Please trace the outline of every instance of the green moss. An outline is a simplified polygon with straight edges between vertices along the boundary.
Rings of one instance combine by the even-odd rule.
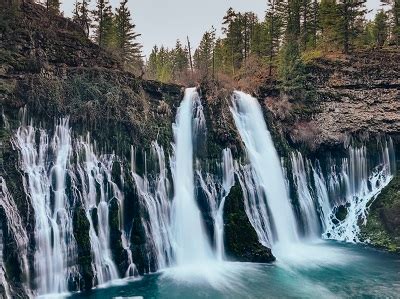
[[[376,199],[372,205],[369,214],[366,225],[361,228],[361,238],[375,246],[394,252],[400,252],[400,176],[395,176],[391,183],[388,185]]]
[[[90,290],[93,286],[93,279],[94,275],[91,264],[92,260],[91,251],[91,247],[89,233],[90,226],[89,222],[86,217],[85,211],[82,206],[75,210],[73,221],[74,234],[75,238],[78,248],[78,264],[80,268],[80,273],[82,277],[82,289],[86,290]]]
[[[225,239],[224,241],[226,253],[229,257],[239,261],[248,262],[271,262],[275,260],[274,256],[272,254],[270,249],[263,246],[258,242],[258,237],[245,212],[242,189],[237,181],[235,185],[231,190],[226,199],[224,215]]]

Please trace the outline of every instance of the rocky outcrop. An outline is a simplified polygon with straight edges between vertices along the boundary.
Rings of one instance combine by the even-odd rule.
[[[265,247],[259,242],[258,237],[247,216],[245,210],[242,191],[238,181],[234,185],[226,199],[224,219],[224,231],[225,235],[224,238],[225,250],[228,257],[234,260],[244,262],[253,262],[262,263],[271,262],[275,260],[270,249]]]
[[[348,56],[344,55],[314,59],[307,66],[309,85],[315,88],[315,96],[309,99],[303,99],[303,102],[282,98],[270,87],[265,89],[261,95],[265,99],[264,103],[271,112],[276,122],[280,123],[281,131],[293,144],[304,145],[313,151],[319,148],[334,148],[346,142],[351,136],[363,139],[383,134],[398,137],[400,130],[400,66],[398,62],[400,58],[400,50],[392,49],[357,52]]]
[[[395,176],[391,183],[385,188],[372,204],[366,225],[362,226],[362,230],[361,234],[364,241],[374,246],[394,252],[400,253],[400,176]]]

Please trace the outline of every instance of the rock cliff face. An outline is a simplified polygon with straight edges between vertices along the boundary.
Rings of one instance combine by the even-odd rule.
[[[275,89],[267,88],[260,94],[265,100],[265,104],[273,114],[274,120],[281,124],[281,130],[293,144],[304,145],[313,150],[320,148],[334,147],[345,143],[351,136],[358,137],[365,140],[370,137],[384,134],[399,137],[400,121],[400,66],[398,62],[400,58],[400,50],[388,50],[357,52],[349,56],[328,57],[315,59],[307,64],[307,70],[311,84],[315,89],[315,97],[311,99],[305,99],[304,104],[280,99]]]

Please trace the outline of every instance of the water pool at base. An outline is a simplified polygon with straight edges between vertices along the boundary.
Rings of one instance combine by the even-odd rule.
[[[322,242],[318,243],[293,245],[277,254],[277,261],[272,264],[257,264],[228,262],[194,265],[183,268],[172,268],[131,281],[122,281],[107,287],[95,289],[89,292],[70,295],[70,298],[98,298],[131,297],[139,296],[146,298],[275,298],[400,298],[400,256],[384,252],[360,245],[343,244],[334,242]]]

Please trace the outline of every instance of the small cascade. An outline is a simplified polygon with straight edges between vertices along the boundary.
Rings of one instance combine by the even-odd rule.
[[[72,218],[66,194],[66,181],[68,160],[71,153],[71,137],[67,119],[61,119],[55,128],[54,136],[50,143],[48,134],[43,130],[37,130],[31,125],[20,127],[17,132],[13,141],[14,146],[19,150],[20,158],[20,168],[24,172],[23,181],[25,192],[30,198],[35,213],[35,236],[36,240],[35,267],[38,290],[39,294],[59,293],[66,292],[68,279],[73,276],[74,268],[69,268],[69,265],[75,265],[76,253],[76,247],[72,227]],[[36,134],[41,134],[37,145],[35,139]],[[55,157],[53,165],[49,160],[50,155]]]
[[[0,208],[4,211],[7,223],[8,229],[12,236],[17,246],[18,251],[18,255],[22,272],[25,277],[24,288],[26,294],[30,294],[29,285],[30,280],[27,254],[28,248],[28,242],[29,242],[26,230],[25,230],[20,216],[19,211],[11,195],[8,190],[5,179],[0,176]],[[0,281],[2,281],[7,293],[7,289],[10,289],[5,279],[5,270],[3,266],[3,256],[2,258],[3,250],[2,244],[3,238],[3,231],[4,230],[0,229],[1,234],[0,239]]]
[[[284,243],[289,243],[298,240],[295,217],[286,188],[284,176],[280,161],[264,119],[261,108],[257,100],[249,95],[235,90],[232,100],[233,105],[231,110],[236,126],[245,145],[247,154],[251,164],[251,169],[242,167],[243,174],[241,180],[242,184],[248,186],[247,190],[252,196],[247,196],[246,203],[250,198],[253,202],[253,206],[246,208],[250,220],[256,230],[258,235],[261,236],[267,233],[271,235],[260,237],[262,243],[272,245],[277,242]],[[256,186],[260,186],[261,190],[254,191],[251,185]]]
[[[172,228],[173,248],[175,256],[175,261],[178,266],[201,263],[212,258],[212,253],[210,245],[204,230],[200,211],[194,196],[193,150],[193,116],[194,104],[198,99],[198,95],[195,88],[190,88],[185,91],[185,95],[177,113],[176,122],[173,127],[175,139],[174,152],[174,156],[171,162],[171,166],[174,184],[174,197],[172,205]]]
[[[312,170],[315,187],[315,194],[320,208],[319,210],[320,216],[320,220],[322,224],[322,231],[325,232],[328,228],[330,224],[329,217],[332,211],[332,206],[330,202],[327,184],[318,161],[317,161],[315,167],[312,167]]]
[[[217,260],[224,261],[224,225],[223,220],[225,200],[234,184],[234,171],[233,160],[231,150],[228,148],[223,150],[222,155],[222,162],[218,165],[221,171],[222,177],[222,181],[215,176],[208,173],[203,177],[202,173],[199,169],[196,171],[200,186],[206,196],[213,220],[214,228],[214,234]]]
[[[332,208],[331,213],[325,216],[324,222],[326,227],[323,237],[340,241],[359,242],[360,224],[365,224],[367,217],[369,206],[383,188],[387,186],[391,180],[395,171],[395,160],[392,140],[384,141],[381,147],[380,161],[378,165],[372,167],[368,165],[367,150],[365,146],[359,148],[349,147],[348,154],[348,158],[342,159],[340,166],[332,166],[329,176],[329,184],[326,188],[334,197],[329,201]],[[336,214],[341,206],[345,211],[345,217],[342,219],[338,219]]]
[[[309,178],[310,169],[308,161],[305,162],[300,152],[292,152],[291,157],[292,170],[293,180],[297,191],[297,195],[301,214],[301,217],[306,237],[319,238],[321,234],[320,229],[320,225],[317,213],[317,208],[310,190],[308,183],[310,179]]]
[[[217,253],[217,257],[220,261],[224,259],[224,230],[223,215],[226,197],[228,196],[231,189],[235,185],[234,174],[234,165],[231,150],[228,148],[223,150],[222,169],[222,175],[223,179],[222,184],[222,190],[221,201],[214,219],[215,229],[215,234]]]
[[[155,142],[151,144],[152,153],[156,158],[156,162],[158,166],[158,172],[154,180],[149,179],[146,173],[142,178],[135,171],[134,149],[132,152],[131,170],[141,203],[145,207],[148,214],[148,219],[143,218],[142,220],[146,233],[147,241],[155,254],[156,258],[157,268],[162,269],[166,267],[170,262],[172,258],[170,219],[171,203],[170,205],[169,194],[170,184],[168,178],[168,171],[166,167],[164,149]]]
[[[261,186],[255,178],[257,176],[251,165],[240,165],[239,163],[235,163],[235,169],[243,194],[244,204],[246,213],[251,224],[254,228],[257,234],[260,243],[267,247],[271,247],[273,243],[273,234],[272,230],[273,228],[271,224],[267,203],[264,192]]]
[[[118,278],[118,274],[117,269],[112,259],[110,244],[109,217],[109,205],[108,201],[113,198],[121,199],[121,193],[116,185],[111,179],[111,174],[114,156],[112,155],[99,157],[95,154],[93,146],[90,142],[89,134],[85,139],[81,139],[78,145],[77,158],[78,160],[77,171],[79,175],[79,181],[82,188],[81,194],[86,216],[90,225],[89,234],[93,258],[92,265],[97,281],[99,285]],[[80,153],[82,153],[82,157],[80,161]]]
[[[4,265],[3,256],[3,247],[4,249],[3,240],[3,231],[1,225],[0,226],[0,285],[4,290],[5,299],[13,298],[11,296],[11,291],[10,286],[6,278],[6,274]]]

